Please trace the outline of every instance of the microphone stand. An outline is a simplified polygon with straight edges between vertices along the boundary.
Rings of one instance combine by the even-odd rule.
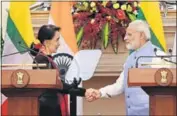
[[[36,64],[38,66],[36,66],[38,70],[39,68],[39,64],[38,63],[29,52],[30,51],[37,53],[37,52],[31,49],[26,47],[26,46],[21,45],[21,42],[18,42],[19,45],[25,49],[24,51],[16,52],[5,55],[1,56],[4,57],[6,57],[17,54],[22,53],[28,52],[30,56]]]
[[[27,50],[29,54],[30,55],[36,64],[37,65],[37,69],[39,69],[38,64],[38,63],[33,57],[31,54],[32,53],[29,53],[29,51],[33,52],[37,54],[39,54],[47,58],[49,58],[49,57],[39,52],[36,52],[36,51],[20,44],[22,43],[20,42],[17,43],[23,48]]]
[[[6,57],[17,54],[21,53],[25,52],[24,53],[29,51],[30,50],[26,50],[24,51],[16,52],[4,55],[1,57]]]
[[[172,63],[176,65],[177,63],[169,60],[165,59],[166,58],[176,57],[176,55],[171,55],[173,54],[169,55],[157,55],[157,48],[154,48],[154,50],[155,56],[139,56],[136,61],[136,68],[138,68],[138,62],[140,58],[160,58],[166,61],[167,62],[168,62]],[[169,49],[169,52],[172,53],[172,51],[173,50]]]
[[[73,82],[72,86],[73,84],[73,87],[74,91],[71,90],[69,93],[70,95],[70,116],[77,116],[77,95],[76,91],[78,90],[79,92],[78,86],[81,82],[81,78],[80,77],[78,82],[76,79],[77,78],[74,78]]]

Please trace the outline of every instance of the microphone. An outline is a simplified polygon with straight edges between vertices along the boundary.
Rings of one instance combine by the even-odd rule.
[[[160,55],[162,56],[157,55],[157,48],[154,48],[154,52],[156,57],[161,57],[162,60],[164,56]]]
[[[164,58],[175,57],[177,56],[175,55],[157,55],[157,50],[158,52],[157,48],[154,48],[154,50],[155,56],[139,56],[136,61],[136,68],[138,68],[138,62],[140,58],[160,58],[166,61],[167,62],[168,62],[172,63],[176,65],[177,63],[166,59]],[[169,50],[170,54],[172,51],[170,48]]]
[[[32,49],[22,45],[21,42],[18,42],[18,43],[20,46],[28,51],[35,52],[33,53],[39,54],[47,58],[49,58],[49,57],[43,54]]]
[[[29,48],[25,46],[21,45],[21,41],[20,41],[17,43],[21,46],[19,47],[23,47],[25,50],[26,48],[26,50],[35,63],[37,65],[37,69],[39,69],[39,64],[31,54],[30,52],[32,49]],[[37,52],[35,51],[33,50],[34,51],[32,52]]]
[[[156,53],[157,52],[157,48],[154,48],[154,52]]]
[[[25,53],[28,52],[30,56],[33,60],[37,66],[37,69],[39,69],[39,64],[33,57],[29,52],[29,51],[33,49],[28,48],[25,46],[26,47],[23,46],[24,49],[25,47],[25,50],[12,53],[3,55],[2,57],[6,57],[10,56],[21,53]],[[19,42],[17,42],[22,48],[21,42],[20,40]],[[33,50],[33,52],[37,52],[35,51]]]
[[[157,48],[154,48],[154,52],[156,57],[159,57],[165,61],[170,63],[177,64],[177,63],[167,59],[164,58],[168,58],[175,57],[177,56],[172,54],[172,49],[170,49],[168,50],[170,54],[171,55],[157,55]]]
[[[26,52],[27,50],[29,54],[32,58],[36,64],[37,65],[37,69],[39,69],[39,64],[35,59],[30,52],[32,52],[36,54],[39,54],[47,58],[49,58],[49,57],[43,54],[32,49],[25,46],[21,44],[21,41],[18,42],[18,43],[20,47],[21,47],[25,49],[26,49]],[[32,44],[34,44],[33,42]],[[48,63],[48,65],[49,65],[49,64]]]
[[[173,55],[172,52],[173,52],[172,49],[170,49],[168,50],[171,55]]]
[[[21,53],[25,53],[28,52],[30,56],[36,64],[38,69],[39,67],[37,61],[33,58],[29,52],[29,49],[26,49],[26,50],[12,53],[4,55],[1,57],[6,57],[10,56]],[[19,43],[21,43],[20,41]]]

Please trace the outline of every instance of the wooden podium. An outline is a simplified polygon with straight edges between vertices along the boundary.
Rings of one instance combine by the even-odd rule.
[[[163,116],[161,115],[168,116],[176,116],[177,114],[176,110],[177,98],[177,86],[176,68],[168,69],[163,68],[161,69],[156,69],[154,68],[148,69],[133,68],[129,70],[128,77],[128,83],[129,87],[136,86],[140,86],[149,94],[150,98],[150,115],[158,116],[156,115]]]
[[[2,87],[2,93],[6,96],[8,97],[8,116],[38,116],[39,114],[39,106],[38,97],[47,89],[58,89],[62,88],[62,84],[60,83],[56,77],[56,70],[26,70],[20,69],[18,70],[2,70],[2,83],[1,81]]]

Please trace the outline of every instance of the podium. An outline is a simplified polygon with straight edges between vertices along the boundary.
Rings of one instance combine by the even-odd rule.
[[[150,110],[150,115],[156,115],[163,116],[161,115],[168,116],[176,116],[177,112],[176,113],[177,95],[177,85],[176,80],[177,82],[176,72],[176,68],[167,69],[165,68],[159,68],[161,69],[153,68],[131,68],[133,69],[129,69],[128,76],[128,86],[130,87],[137,86],[141,86],[144,91],[150,96],[150,106],[149,104]]]
[[[46,91],[46,89],[58,89],[62,88],[62,84],[61,83],[56,77],[56,70],[29,70],[19,69],[17,70],[2,70],[2,83],[1,81],[2,92],[4,95],[8,97],[8,116],[39,116],[39,105],[38,98],[42,93]]]

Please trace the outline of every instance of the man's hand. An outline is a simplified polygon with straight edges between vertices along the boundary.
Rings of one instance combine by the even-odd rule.
[[[87,89],[85,94],[86,98],[87,101],[91,102],[96,100],[100,98],[101,96],[101,92],[100,91],[96,89],[90,88],[91,89]]]

